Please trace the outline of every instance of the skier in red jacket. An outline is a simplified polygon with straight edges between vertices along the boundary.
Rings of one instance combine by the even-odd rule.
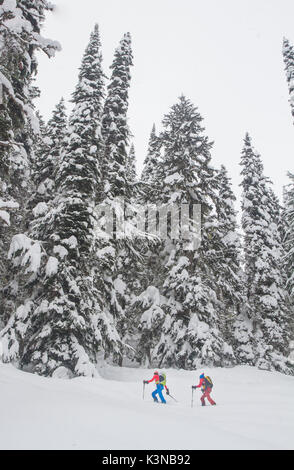
[[[205,398],[207,398],[207,399],[211,405],[216,405],[216,404],[212,398],[211,399],[210,394],[212,390],[212,384],[205,376],[203,372],[200,376],[200,380],[198,385],[196,386],[197,385],[192,386],[192,389],[200,388],[201,386],[201,390],[203,393],[200,399],[201,401],[202,406],[205,406]]]
[[[161,392],[165,389],[168,396],[169,394],[169,390],[166,385],[166,378],[164,373],[161,379],[159,372],[158,374],[158,371],[155,371],[152,379],[143,381],[144,384],[148,384],[154,380],[156,385],[156,389],[153,391],[152,396],[154,401],[158,403],[157,395],[156,397],[157,393],[162,403],[166,403],[166,401],[163,396]]]

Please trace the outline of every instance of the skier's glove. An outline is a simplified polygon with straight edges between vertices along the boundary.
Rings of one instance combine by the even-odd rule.
[[[169,389],[167,387],[166,392],[166,394],[169,395]]]
[[[198,388],[196,386],[192,386],[192,389],[196,390],[194,389]]]
[[[143,380],[144,385],[145,384],[148,384],[148,381],[147,380]]]

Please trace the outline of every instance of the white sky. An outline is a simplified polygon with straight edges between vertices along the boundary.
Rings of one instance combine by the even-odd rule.
[[[37,83],[42,93],[37,105],[45,118],[49,118],[54,107],[63,95],[68,102],[75,87],[82,56],[95,22],[99,23],[102,46],[104,71],[108,76],[114,51],[125,32],[130,32],[132,37],[134,61],[130,93],[129,124],[133,134],[139,172],[142,167],[153,122],[160,131],[162,118],[182,93],[196,105],[204,119],[205,132],[214,143],[212,154],[212,164],[218,168],[223,162],[232,178],[235,192],[238,198],[240,194],[240,159],[244,136],[247,131],[251,134],[255,148],[260,152],[265,166],[265,174],[272,179],[276,193],[281,198],[283,185],[288,183],[287,170],[293,171],[294,129],[291,116],[287,86],[282,55],[282,41],[284,35],[294,45],[294,0],[72,0],[55,0],[57,8],[54,14],[49,14],[42,34],[61,43],[63,50],[50,60],[45,56],[39,56],[39,71]]]

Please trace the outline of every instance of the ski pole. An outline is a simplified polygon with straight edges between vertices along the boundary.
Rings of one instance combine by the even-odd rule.
[[[191,408],[193,408],[193,394],[194,390],[192,387],[192,395],[191,404]]]
[[[168,396],[172,398],[175,402],[178,402],[172,395],[168,394]]]
[[[145,386],[145,382],[143,382],[143,399],[144,401],[144,396]]]

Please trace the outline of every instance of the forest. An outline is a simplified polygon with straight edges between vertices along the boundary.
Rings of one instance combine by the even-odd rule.
[[[89,32],[89,41],[82,58],[76,87],[72,91],[71,112],[62,96],[46,123],[34,102],[41,92],[34,84],[38,72],[37,53],[42,52],[50,59],[62,48],[57,41],[43,38],[41,31],[46,16],[54,7],[46,0],[0,0],[0,339],[2,346],[2,360],[23,370],[52,377],[60,367],[66,368],[68,377],[96,376],[98,363],[142,367],[169,367],[190,370],[202,367],[230,367],[243,364],[294,376],[293,346],[294,334],[294,174],[289,171],[282,202],[275,194],[272,182],[264,172],[263,159],[245,129],[240,162],[242,185],[240,224],[230,176],[225,166],[216,167],[211,156],[213,136],[206,135],[204,120],[197,105],[182,94],[162,118],[162,129],[158,132],[154,124],[150,122],[150,135],[142,173],[137,174],[135,149],[128,123],[129,93],[133,60],[131,32],[125,32],[114,52],[110,71],[103,71],[103,50],[98,23]],[[201,206],[200,225],[201,243],[196,247],[181,236],[176,237],[169,207],[179,207],[178,216],[182,221],[187,206],[189,223],[193,229],[191,207]],[[289,118],[294,122],[294,47],[285,37],[281,46],[289,92]],[[153,224],[158,227],[160,210],[167,212],[167,237],[156,235],[147,230]],[[109,221],[101,207],[108,207],[114,229],[111,235],[106,229]],[[139,228],[138,207],[147,216]],[[121,218],[123,230],[119,230]]]

